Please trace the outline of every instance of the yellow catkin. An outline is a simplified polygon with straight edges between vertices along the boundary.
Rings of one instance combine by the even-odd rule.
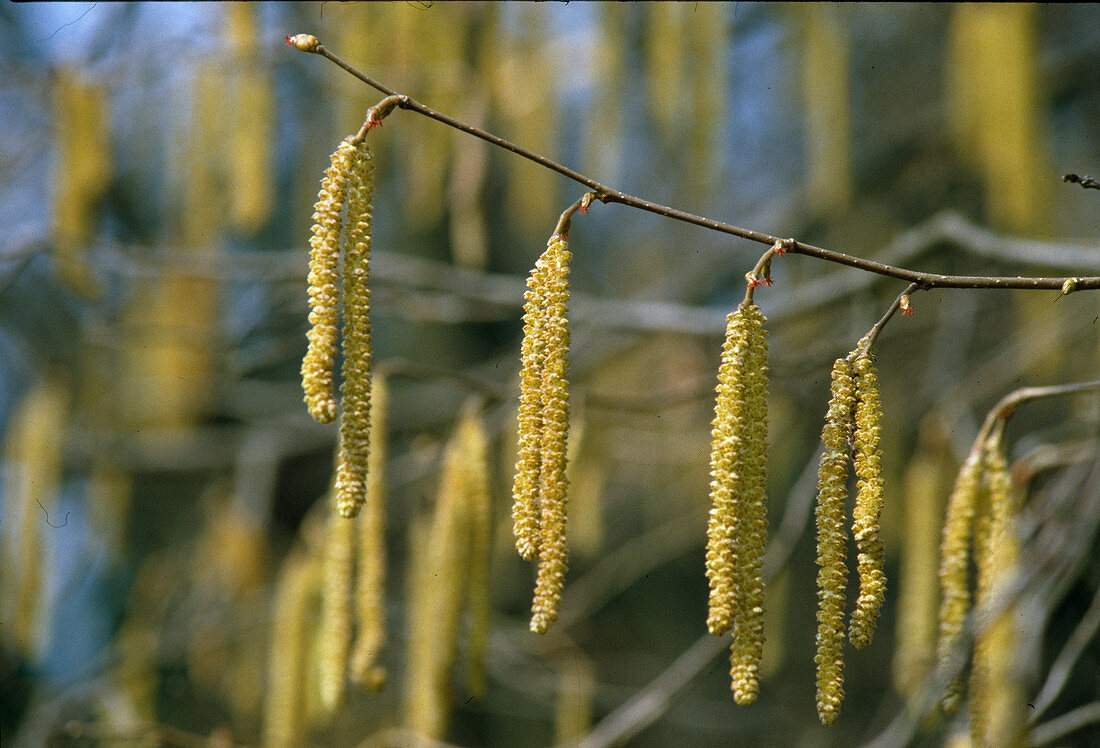
[[[714,195],[721,178],[722,147],[725,142],[724,127],[725,115],[728,110],[729,79],[728,64],[731,35],[729,29],[731,7],[722,3],[704,3],[695,5],[685,21],[688,39],[687,72],[685,88],[689,91],[687,105],[689,111],[691,136],[687,143],[689,170],[693,175],[690,186],[695,195],[708,196]]]
[[[986,649],[988,645],[979,634],[975,638],[969,685],[968,726],[970,733],[972,746],[984,745],[984,737],[987,720],[988,695],[996,686],[990,682]],[[988,597],[993,546],[990,517],[982,511],[975,519],[973,534],[973,557],[977,568],[975,598],[978,628],[987,621],[980,604]]]
[[[433,518],[425,541],[422,537],[412,550],[416,557],[410,593],[408,661],[405,704],[406,726],[420,735],[439,738],[445,730],[451,701],[449,684],[457,650],[460,620],[470,561],[470,508],[466,497],[467,474],[460,433],[456,433],[444,449],[438,497]]]
[[[802,19],[801,63],[802,97],[804,106],[805,142],[807,166],[807,194],[814,210],[835,216],[845,210],[850,203],[853,195],[850,99],[850,59],[851,40],[839,8],[827,3],[808,3],[795,6]]]
[[[734,569],[738,559],[736,540],[740,522],[739,504],[736,500],[742,473],[738,464],[743,445],[744,370],[747,351],[747,334],[746,319],[740,309],[729,314],[719,370],[714,420],[712,426],[711,479],[711,507],[708,525],[708,541],[706,553],[706,566],[710,587],[707,626],[711,634],[718,635],[726,633],[732,626],[736,590]]]
[[[64,519],[55,507],[63,475],[63,448],[66,437],[68,395],[63,385],[53,381],[42,381],[32,386],[12,414],[4,440],[0,493],[2,497],[3,523],[0,527],[0,580],[4,593],[0,598],[0,619],[5,641],[34,663],[45,655],[52,636],[53,609],[56,598],[49,585],[49,524],[64,525]]]
[[[590,732],[592,723],[593,699],[596,684],[594,664],[578,650],[573,650],[567,660],[563,661],[558,673],[558,694],[554,712],[554,745],[574,744]]]
[[[818,581],[818,626],[815,655],[818,715],[825,725],[835,723],[843,696],[843,656],[845,589],[847,581],[845,507],[849,447],[853,426],[854,386],[851,363],[843,357],[835,362],[832,373],[832,394],[822,436],[825,451],[820,461],[818,487],[818,503],[816,511]]]
[[[357,576],[355,602],[358,629],[349,665],[349,674],[352,680],[368,687],[379,687],[386,674],[377,664],[379,652],[385,641],[385,578],[386,572],[385,507],[386,503],[385,488],[386,420],[388,389],[386,378],[380,374],[373,377],[371,389],[371,409],[370,416],[372,441],[368,462],[366,501],[358,520],[357,557]]]
[[[937,645],[937,660],[941,668],[950,667],[954,652],[962,633],[962,626],[971,604],[968,577],[968,569],[970,561],[970,547],[976,509],[981,489],[982,463],[980,449],[974,449],[962,467],[947,505],[941,544],[941,560],[939,574],[941,590],[941,602],[939,616],[939,637]],[[957,709],[961,685],[956,677],[949,685],[942,701],[942,708],[950,713]]]
[[[355,147],[344,140],[331,156],[331,164],[323,178],[315,209],[311,241],[310,268],[308,277],[311,327],[308,333],[308,347],[301,369],[305,402],[311,416],[320,423],[329,423],[334,419],[337,411],[333,378],[339,312],[338,281],[339,246],[342,223],[342,215],[355,153]]]
[[[133,491],[134,478],[132,474],[104,457],[94,461],[88,481],[88,503],[90,527],[98,541],[100,550],[114,563],[121,563],[128,551],[127,528]]]
[[[768,353],[764,315],[756,304],[741,309],[746,319],[745,398],[742,429],[745,436],[740,463],[742,473],[740,502],[743,506],[737,540],[741,550],[736,574],[738,599],[735,608],[735,634],[731,649],[731,673],[735,703],[747,706],[757,699],[759,674],[764,642],[764,613],[765,591],[763,565],[767,534],[766,495],[767,440],[768,432],[767,399],[767,361]]]
[[[766,538],[766,473],[767,427],[766,387],[767,347],[763,315],[757,305],[742,305],[729,317],[719,372],[714,422],[712,427],[711,490],[712,507],[708,524],[707,569],[711,589],[707,625],[712,634],[720,635],[733,627],[737,628],[731,647],[731,682],[736,703],[751,704],[757,697],[760,660],[763,648],[763,608],[765,591],[761,569]]]
[[[850,623],[850,640],[855,647],[862,648],[870,644],[878,616],[885,597],[884,545],[880,536],[884,491],[881,460],[880,439],[881,404],[874,362],[870,354],[861,354],[854,362],[856,397],[854,440],[854,471],[857,477],[857,495],[854,509],[853,534],[857,544],[860,593]]]
[[[520,401],[518,413],[518,446],[513,491],[513,522],[517,549],[523,559],[533,560],[538,554],[541,519],[538,499],[541,458],[542,411],[542,373],[546,356],[544,334],[546,270],[545,255],[537,261],[527,283],[524,311],[524,332],[521,346]]]
[[[485,691],[485,663],[490,623],[490,553],[492,505],[489,490],[488,442],[482,422],[477,413],[476,402],[468,407],[460,428],[466,475],[465,483],[466,503],[470,513],[469,592],[469,625],[467,645],[467,692],[473,696],[480,696]]]
[[[969,725],[972,743],[978,745],[1012,746],[1021,744],[1024,728],[1025,704],[1016,663],[1016,616],[1011,607],[990,620],[984,606],[996,603],[1000,591],[1011,578],[1018,558],[1018,546],[1014,531],[1015,504],[1008,467],[1003,452],[1002,433],[997,433],[988,443],[983,454],[983,485],[987,499],[988,516],[981,519],[982,538],[975,537],[975,557],[978,575],[976,601],[982,614],[976,639],[970,685]]]
[[[55,171],[52,227],[56,253],[56,271],[61,281],[77,292],[89,294],[96,290],[84,251],[95,231],[96,204],[109,184],[111,176],[109,119],[102,89],[73,68],[63,67],[57,70],[53,91],[53,105],[55,120],[55,141],[58,150]]]
[[[296,549],[284,562],[275,586],[272,620],[268,653],[267,682],[264,694],[263,744],[273,746],[289,746],[300,745],[304,739],[305,726],[302,704],[306,679],[306,653],[309,647],[309,637],[315,617],[316,593],[319,583],[320,567],[308,553]]]
[[[604,176],[608,183],[618,183],[622,167],[624,144],[623,125],[625,107],[623,103],[626,92],[626,18],[628,9],[624,4],[608,3],[599,5],[598,37],[593,46],[592,65],[588,68],[595,91],[591,98],[583,129],[583,163],[588,164],[593,171]]]
[[[539,476],[539,502],[541,513],[541,525],[538,575],[532,608],[531,631],[544,634],[551,622],[556,619],[567,562],[566,525],[567,508],[566,503],[567,488],[565,475],[569,413],[567,376],[568,366],[569,327],[566,314],[569,296],[568,279],[570,254],[564,237],[555,234],[550,240],[545,254],[546,286],[544,328],[545,360],[542,372],[542,427]]]
[[[351,595],[354,558],[355,524],[344,517],[334,515],[329,518],[328,536],[324,546],[323,592],[319,643],[321,648],[319,666],[321,708],[327,713],[336,709],[343,697],[352,633]]]
[[[496,56],[484,58],[492,67],[489,73],[496,84],[496,105],[504,124],[505,135],[521,140],[528,148],[552,158],[558,157],[561,140],[564,105],[553,84],[556,63],[548,43],[551,25],[547,7],[540,3],[524,3],[518,7],[518,24],[502,22]],[[536,233],[557,218],[556,205],[561,184],[548,170],[524,159],[509,159],[504,165],[506,172],[506,212],[515,218],[524,231]]]
[[[680,121],[681,111],[684,105],[685,81],[684,69],[689,53],[685,39],[687,8],[676,3],[655,3],[647,7],[645,38],[645,56],[649,95],[647,99],[652,117],[659,135],[665,144],[675,143],[678,135],[686,129],[688,123]]]
[[[228,168],[229,216],[235,227],[248,233],[254,233],[263,227],[270,215],[273,201],[271,151],[274,141],[274,101],[270,71],[258,55],[260,35],[257,31],[257,6],[247,3],[225,4],[229,43],[234,52],[233,67],[230,71],[235,92],[231,100],[234,123],[229,132],[230,143]]]
[[[370,293],[368,284],[371,234],[371,202],[373,190],[371,153],[365,141],[356,147],[347,189],[347,233],[343,273],[344,309],[342,391],[340,433],[340,452],[335,489],[337,512],[344,517],[356,517],[365,499],[370,439],[371,377],[372,360],[371,329],[369,317]]]
[[[939,599],[937,572],[939,560],[938,545],[942,527],[944,496],[947,488],[948,475],[946,442],[934,425],[926,424],[922,426],[917,449],[904,473],[904,526],[906,530],[902,538],[900,581],[893,671],[895,689],[909,698],[915,694],[934,663]]]

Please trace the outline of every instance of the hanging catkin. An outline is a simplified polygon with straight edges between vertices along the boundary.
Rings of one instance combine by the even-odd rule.
[[[326,171],[315,208],[312,232],[309,276],[310,328],[308,335],[308,348],[301,367],[305,403],[311,416],[320,423],[330,423],[337,413],[333,376],[339,312],[338,281],[339,245],[349,178],[356,149],[349,143],[343,140],[331,157],[331,165]]]
[[[330,515],[324,548],[323,585],[320,640],[320,696],[322,709],[326,712],[333,712],[342,700],[352,635],[352,614],[351,601],[354,558],[354,524],[346,519],[337,515]]]
[[[708,527],[707,568],[711,591],[707,626],[715,636],[736,628],[731,650],[731,682],[736,703],[749,704],[756,700],[763,643],[763,619],[764,587],[762,567],[766,538],[767,346],[763,315],[756,304],[742,304],[729,316],[719,372],[712,436],[711,475],[711,513]]]
[[[472,696],[481,696],[485,689],[485,664],[490,622],[490,551],[492,507],[489,489],[488,440],[477,408],[480,404],[474,401],[466,410],[460,425],[462,448],[465,458],[465,490],[470,517],[469,604],[469,620],[467,654],[467,692]]]
[[[858,551],[859,596],[850,623],[850,640],[855,647],[861,648],[870,644],[877,618],[885,597],[884,545],[880,535],[881,514],[884,502],[880,442],[881,405],[873,357],[868,353],[858,355],[854,363],[856,402],[853,442],[854,468],[857,479],[857,493],[854,511],[853,533]]]
[[[993,614],[989,607],[998,603],[998,598],[1012,578],[1019,555],[1018,542],[1014,533],[1015,506],[1011,479],[1003,452],[1003,427],[989,439],[983,453],[983,488],[988,500],[985,505],[989,515],[982,518],[980,534],[976,532],[974,553],[977,570],[976,606],[979,614],[969,692],[969,723],[972,745],[1019,745],[1022,741],[1026,708],[1016,654],[1018,614],[1011,608]]]
[[[372,362],[370,315],[370,292],[368,287],[371,232],[371,209],[373,165],[369,148],[364,140],[356,147],[348,187],[346,226],[347,232],[343,274],[343,314],[344,318],[343,345],[344,356],[340,432],[340,456],[337,469],[336,490],[336,510],[344,517],[355,517],[366,498],[367,467],[370,444],[371,371]]]
[[[903,487],[905,532],[902,539],[900,580],[894,661],[894,687],[901,694],[912,697],[934,663],[939,597],[937,574],[939,559],[938,543],[942,528],[944,496],[950,476],[947,465],[949,458],[946,441],[936,423],[927,422],[922,425],[917,448],[904,474]]]
[[[6,643],[31,662],[39,662],[47,653],[54,630],[54,610],[58,597],[49,580],[50,537],[47,522],[56,515],[55,507],[62,484],[69,394],[59,382],[45,380],[33,384],[12,412],[3,444],[0,478],[2,521],[0,525],[0,583],[4,592],[0,599],[0,622]]]
[[[836,359],[832,373],[832,393],[822,437],[825,450],[819,466],[817,520],[818,608],[818,625],[815,660],[817,673],[817,704],[819,717],[825,725],[835,723],[843,696],[843,656],[845,590],[847,578],[846,553],[847,537],[844,514],[848,468],[848,455],[853,426],[853,408],[855,395],[851,364],[847,358]]]
[[[542,331],[544,354],[541,376],[541,430],[539,480],[540,531],[539,536],[539,566],[530,627],[534,633],[544,633],[551,622],[556,619],[567,562],[566,531],[566,498],[567,488],[565,475],[569,412],[567,374],[568,364],[569,328],[566,314],[569,296],[568,279],[570,254],[564,237],[556,235],[551,238],[545,253],[545,307]]]
[[[545,361],[544,321],[545,311],[545,255],[540,257],[527,281],[528,289],[525,294],[524,318],[524,332],[521,345],[520,402],[518,414],[518,453],[513,486],[513,518],[517,549],[524,560],[532,560],[538,556],[541,521],[538,495],[541,462],[542,406],[542,371]]]
[[[461,451],[457,438],[452,438],[445,449],[438,496],[430,526],[414,537],[412,551],[417,557],[411,569],[407,629],[409,633],[405,698],[405,724],[417,734],[432,737],[443,737],[451,706],[449,683],[456,656],[469,549],[468,540],[469,522],[463,491],[464,480]]]
[[[385,579],[386,575],[385,514],[386,501],[384,475],[386,447],[386,417],[388,388],[385,377],[380,374],[373,377],[371,388],[371,445],[368,463],[366,498],[363,511],[358,518],[356,603],[357,633],[349,665],[349,675],[352,680],[367,687],[379,687],[386,673],[376,664],[380,650],[385,640]]]
[[[264,38],[257,30],[258,6],[248,3],[225,3],[229,44],[234,53],[231,74],[235,94],[231,100],[233,125],[229,130],[231,145],[228,156],[229,217],[234,227],[247,233],[254,233],[262,228],[270,216],[274,196],[271,157],[275,127],[271,70],[260,57],[258,40]]]
[[[322,566],[308,542],[310,533],[307,525],[302,531],[303,544],[290,552],[280,569],[275,586],[268,651],[267,680],[264,697],[263,744],[279,747],[301,745],[306,728],[303,701],[307,679],[309,638],[316,624],[317,592],[321,586]]]
[[[55,251],[55,269],[59,277],[69,288],[85,294],[93,293],[96,287],[86,258],[86,248],[96,231],[96,207],[111,179],[109,118],[104,93],[99,86],[84,77],[77,69],[65,66],[57,70],[52,91],[57,157],[53,181],[52,231]]]
[[[768,433],[767,400],[767,347],[764,315],[756,304],[750,304],[742,310],[746,318],[747,344],[745,375],[744,432],[746,437],[741,461],[742,479],[740,500],[743,504],[738,540],[741,546],[741,555],[736,574],[739,598],[734,613],[735,634],[731,649],[731,676],[735,702],[744,705],[753,703],[757,698],[760,663],[764,645],[764,612],[765,588],[763,577],[763,562],[767,536],[766,496],[767,439]]]
[[[939,638],[937,646],[937,659],[941,669],[949,666],[962,634],[962,627],[971,603],[968,579],[968,569],[970,561],[970,547],[976,509],[981,490],[982,464],[981,449],[974,448],[961,469],[948,502],[941,543],[941,562],[939,574],[942,594],[939,616]],[[957,709],[961,690],[961,681],[956,677],[949,683],[941,705],[946,712],[952,713]]]
[[[711,471],[711,502],[706,559],[707,572],[710,583],[710,595],[707,625],[713,635],[725,634],[732,627],[736,593],[734,568],[738,560],[735,543],[741,519],[736,495],[740,487],[741,471],[738,464],[745,436],[743,411],[745,396],[744,372],[748,338],[746,320],[740,308],[727,316],[727,327],[719,373],[712,436]]]

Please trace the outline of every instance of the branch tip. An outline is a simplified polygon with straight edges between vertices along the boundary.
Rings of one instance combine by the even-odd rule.
[[[320,48],[321,44],[319,40],[314,36],[309,34],[298,34],[294,35],[288,35],[284,38],[286,46],[293,46],[297,49],[304,52],[315,52]]]
[[[1062,176],[1062,182],[1079,184],[1083,189],[1100,189],[1100,182],[1086,175],[1078,175],[1073,173],[1069,173]]]

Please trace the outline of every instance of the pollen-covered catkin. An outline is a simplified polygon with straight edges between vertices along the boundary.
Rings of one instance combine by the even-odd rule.
[[[569,411],[568,407],[567,356],[570,335],[566,313],[569,296],[568,278],[570,254],[563,236],[555,234],[549,241],[545,256],[546,283],[543,334],[545,354],[542,376],[541,442],[539,475],[540,535],[538,576],[532,608],[531,631],[544,634],[551,622],[557,618],[567,559],[566,534],[566,457]]]
[[[422,736],[441,738],[444,732],[450,708],[449,685],[458,648],[461,619],[470,562],[470,510],[467,483],[466,456],[458,430],[444,448],[438,495],[430,528],[418,537],[414,536],[414,553],[417,557],[413,563],[409,595],[408,647],[405,703],[407,726]]]
[[[342,214],[347,194],[347,184],[357,149],[349,143],[343,140],[331,157],[331,164],[325,173],[313,216],[315,222],[312,229],[309,277],[310,327],[308,334],[308,348],[302,364],[304,398],[311,416],[320,423],[329,423],[335,418],[337,407],[334,390],[333,371],[337,338],[339,242],[342,224]]]
[[[818,626],[815,657],[816,669],[818,714],[823,724],[830,725],[837,719],[843,695],[843,657],[845,590],[847,580],[845,506],[849,447],[853,426],[854,386],[851,363],[845,358],[836,359],[832,373],[832,394],[822,436],[825,449],[819,466],[818,505],[816,511],[818,580]]]
[[[710,587],[707,626],[711,634],[720,635],[729,631],[733,624],[736,589],[734,569],[738,561],[736,538],[741,519],[735,495],[739,492],[742,472],[737,464],[742,451],[745,390],[744,372],[748,337],[746,319],[740,309],[727,315],[727,326],[719,371],[712,434],[711,469],[711,498],[706,555],[706,569]]]
[[[744,402],[742,414],[743,445],[739,461],[742,474],[737,502],[741,504],[740,519],[736,540],[740,548],[740,557],[735,570],[737,597],[734,608],[735,635],[731,647],[731,679],[735,702],[744,706],[755,702],[758,694],[759,671],[764,641],[764,607],[765,587],[762,573],[767,531],[766,502],[767,431],[767,345],[763,314],[756,304],[741,307],[746,320],[746,356],[744,362]]]
[[[546,281],[545,254],[537,262],[527,282],[524,310],[524,332],[521,345],[520,402],[518,413],[518,453],[513,486],[513,519],[517,550],[525,560],[533,560],[538,556],[541,521],[538,493],[541,459],[542,409],[543,405],[542,376],[546,355],[544,335]]]
[[[857,480],[857,493],[854,511],[853,533],[858,551],[859,596],[850,623],[850,640],[855,647],[861,648],[870,644],[877,618],[885,597],[884,545],[880,535],[880,526],[884,497],[880,447],[881,404],[874,362],[870,354],[861,354],[854,362],[856,398],[853,463]]]
[[[323,587],[320,642],[320,694],[322,710],[332,712],[339,704],[343,695],[352,635],[351,600],[354,557],[354,523],[336,514],[330,516],[324,552]]]
[[[954,466],[948,467],[950,462],[948,441],[937,420],[930,418],[922,425],[916,451],[904,473],[903,483],[904,535],[902,543],[898,609],[895,628],[896,642],[893,669],[895,690],[911,699],[919,689],[935,661],[939,596],[938,568],[939,564],[939,541],[942,530],[945,494],[954,475]]]
[[[971,452],[960,471],[947,505],[941,545],[940,583],[942,592],[939,616],[939,638],[937,646],[937,658],[940,668],[950,667],[952,656],[961,636],[963,623],[970,607],[970,593],[968,584],[968,569],[970,561],[970,546],[976,509],[981,490],[982,468],[982,452],[976,447]],[[951,714],[957,709],[962,683],[956,678],[948,685],[941,707]]]
[[[988,516],[982,524],[982,538],[975,538],[975,558],[978,575],[976,601],[981,613],[975,645],[970,685],[969,722],[972,744],[977,745],[1021,745],[1025,727],[1023,718],[1026,708],[1016,653],[1018,616],[1012,608],[1000,612],[990,621],[988,605],[996,605],[998,596],[1012,578],[1019,553],[1013,526],[1016,510],[1009,472],[1003,450],[1003,432],[998,432],[988,441],[983,454],[983,488],[987,498]]]
[[[462,443],[466,461],[466,490],[471,526],[469,579],[469,622],[467,644],[467,692],[472,696],[483,695],[485,687],[485,665],[491,613],[490,596],[490,542],[492,531],[492,508],[489,487],[488,447],[486,434],[481,420],[475,407],[469,407],[460,426]]]
[[[386,673],[377,664],[378,654],[385,640],[385,579],[386,575],[385,514],[385,484],[384,480],[387,396],[388,389],[385,377],[380,374],[372,378],[370,415],[372,441],[368,462],[366,501],[360,516],[356,520],[359,524],[357,551],[356,615],[358,629],[349,665],[349,674],[352,680],[368,687],[379,686]]]
[[[369,313],[370,293],[368,285],[371,231],[371,201],[373,193],[373,167],[370,150],[365,141],[355,147],[351,173],[348,180],[345,254],[343,276],[344,304],[343,350],[344,354],[340,432],[340,457],[337,470],[336,501],[337,511],[344,517],[356,517],[365,499],[370,437],[371,377],[372,354]]]
[[[263,744],[279,748],[302,744],[306,727],[303,711],[303,699],[306,679],[308,639],[316,620],[316,592],[320,585],[321,563],[303,548],[296,548],[286,558],[276,580],[268,651],[267,682],[264,697]]]

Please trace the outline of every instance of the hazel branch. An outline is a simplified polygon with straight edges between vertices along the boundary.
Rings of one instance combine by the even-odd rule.
[[[525,158],[589,188],[602,203],[618,203],[669,218],[767,245],[789,241],[787,251],[910,282],[925,290],[939,288],[1061,290],[1069,277],[965,276],[919,272],[853,256],[801,242],[789,240],[655,203],[617,190],[542,155],[436,110],[396,91],[369,77],[333,53],[311,35],[287,36],[287,44],[303,51],[320,55],[356,78],[390,97],[397,97],[391,106],[416,112]],[[1100,276],[1076,277],[1076,290],[1100,290]]]

